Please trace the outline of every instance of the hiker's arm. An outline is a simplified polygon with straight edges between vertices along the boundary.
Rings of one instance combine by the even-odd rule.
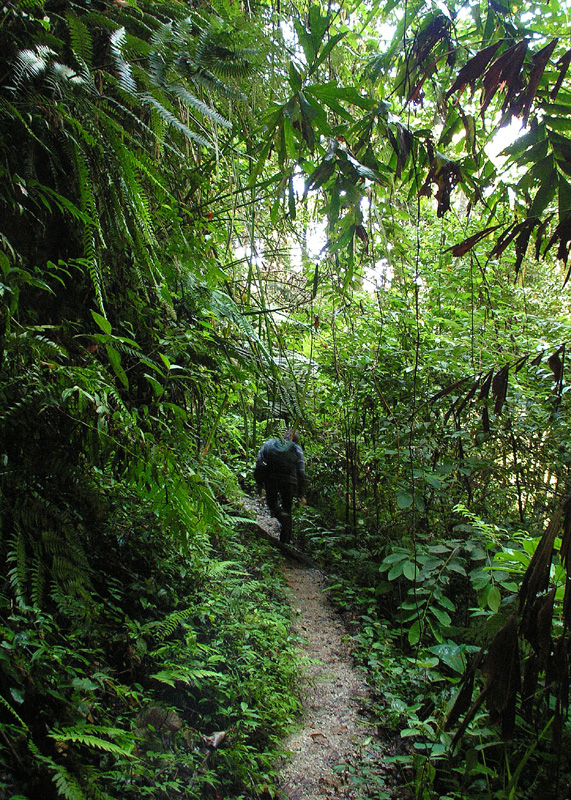
[[[303,452],[300,447],[296,445],[296,451],[298,456],[297,465],[297,495],[304,503],[304,497],[306,485],[305,466]]]
[[[262,494],[264,487],[267,469],[267,465],[264,459],[264,447],[262,447],[258,453],[254,473],[254,477],[258,494]]]

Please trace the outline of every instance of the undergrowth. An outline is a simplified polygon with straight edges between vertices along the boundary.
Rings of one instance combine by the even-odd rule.
[[[28,583],[17,593],[5,582],[0,593],[0,717],[1,723],[0,796],[22,800],[139,799],[249,797],[273,791],[274,765],[281,737],[297,711],[293,650],[288,614],[274,553],[245,530],[233,529],[231,521],[183,548],[170,533],[155,504],[120,486],[108,492],[106,518],[76,532],[86,558],[85,574],[90,589],[63,590],[55,580],[43,606],[29,599]]]
[[[328,594],[345,618],[351,632],[354,658],[367,669],[371,691],[368,726],[361,745],[361,762],[350,772],[356,798],[387,798],[512,800],[516,798],[564,797],[571,767],[567,754],[571,735],[568,722],[559,716],[555,667],[548,667],[546,675],[539,668],[531,639],[521,647],[523,685],[512,688],[507,634],[518,610],[518,593],[541,539],[519,531],[512,531],[490,524],[458,505],[454,537],[445,542],[403,542],[388,549],[384,555],[372,537],[363,534],[357,547],[355,534],[340,527],[324,529],[322,520],[306,508],[301,523],[309,552],[328,567]],[[551,569],[552,592],[540,599],[554,598],[553,623],[554,636],[565,634],[558,617],[562,610],[565,570],[559,563]],[[521,697],[510,732],[506,733],[507,696]],[[552,618],[539,616],[535,636],[545,641]],[[528,683],[535,668],[535,685]],[[556,539],[556,554],[562,543]]]

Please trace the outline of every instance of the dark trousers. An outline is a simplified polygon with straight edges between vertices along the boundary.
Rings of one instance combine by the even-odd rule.
[[[288,482],[279,482],[267,480],[265,485],[266,491],[266,502],[270,511],[271,515],[279,520],[281,524],[280,541],[287,543],[291,540],[292,528],[292,510],[293,502],[296,492],[296,486]]]

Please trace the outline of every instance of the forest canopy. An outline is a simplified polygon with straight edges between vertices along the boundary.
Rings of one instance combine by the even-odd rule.
[[[243,495],[254,493],[253,461],[263,440],[292,426],[301,432],[308,468],[308,505],[296,512],[297,543],[329,574],[331,599],[354,621],[354,655],[368,671],[375,731],[354,788],[362,797],[511,798],[542,793],[567,797],[571,516],[568,369],[571,214],[571,94],[568,4],[484,1],[311,3],[150,0],[9,0],[2,5],[0,31],[0,557],[4,566],[0,588],[0,796],[12,799],[277,797],[275,757],[299,706],[289,615],[273,552],[246,519]],[[396,742],[397,787],[383,785],[383,730]]]

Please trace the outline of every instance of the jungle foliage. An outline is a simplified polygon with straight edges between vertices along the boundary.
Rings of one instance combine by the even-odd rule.
[[[367,669],[373,693],[370,715],[380,736],[367,738],[352,787],[361,797],[508,798],[567,793],[571,512],[567,366],[571,227],[570,52],[560,34],[568,26],[568,7],[558,0],[539,6],[499,2],[290,4],[140,0],[25,0],[3,3],[0,30],[0,558],[5,565],[0,586],[0,791],[7,799],[274,797],[278,742],[297,712],[294,645],[275,559],[242,518],[241,494],[253,490],[252,467],[257,446],[290,423],[301,429],[308,463],[309,505],[297,513],[296,526],[309,552],[329,570],[331,596],[351,617],[356,656]],[[391,781],[380,743],[384,735],[397,742]]]

